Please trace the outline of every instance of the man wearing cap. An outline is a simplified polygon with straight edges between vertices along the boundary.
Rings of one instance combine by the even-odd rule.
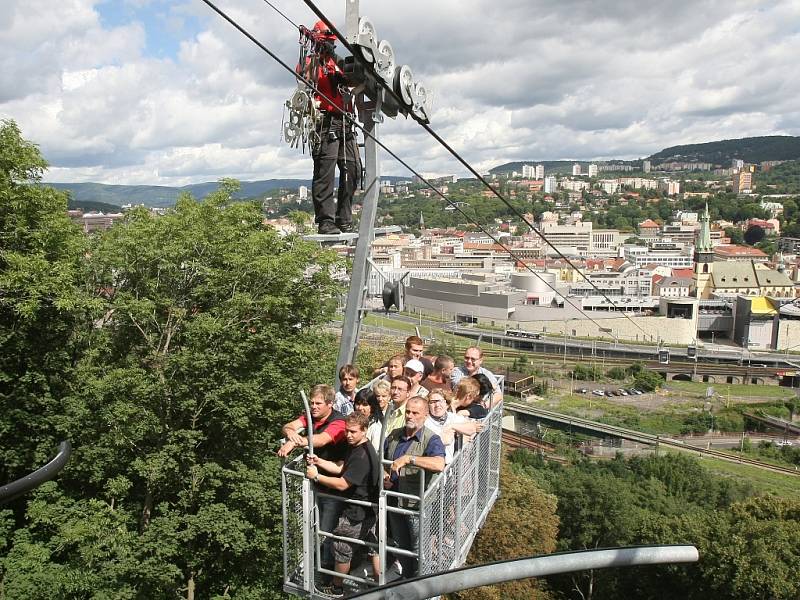
[[[424,377],[424,371],[425,371],[423,363],[417,359],[411,359],[406,362],[404,369],[404,375],[410,379],[412,383],[412,387],[409,393],[409,397],[418,396],[424,398],[428,397],[429,390],[421,386],[421,382]]]
[[[315,42],[316,56],[309,58],[303,75],[315,82],[318,92],[314,92],[314,102],[318,104],[322,118],[317,130],[320,142],[312,146],[314,169],[312,183],[312,197],[319,234],[335,234],[352,231],[352,217],[351,206],[354,193],[359,183],[361,166],[356,137],[352,124],[343,114],[352,111],[352,104],[342,93],[350,86],[336,60],[334,49],[336,38],[324,21],[318,21],[310,34]],[[337,200],[335,204],[333,193],[336,166],[340,173]]]

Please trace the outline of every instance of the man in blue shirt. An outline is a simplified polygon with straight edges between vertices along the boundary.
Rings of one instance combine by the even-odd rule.
[[[388,490],[419,496],[425,491],[421,489],[422,471],[426,472],[425,481],[427,485],[436,473],[441,472],[445,466],[445,448],[439,436],[424,425],[428,415],[428,405],[424,398],[415,395],[406,402],[405,423],[404,428],[396,428],[388,434],[384,446],[384,457],[392,462],[389,472],[384,474],[384,487]],[[399,547],[419,554],[419,515],[406,515],[388,512],[389,523],[392,536]],[[403,556],[399,558],[402,575],[413,578],[417,569],[417,560]],[[419,501],[389,496],[390,505],[414,511],[419,511]]]

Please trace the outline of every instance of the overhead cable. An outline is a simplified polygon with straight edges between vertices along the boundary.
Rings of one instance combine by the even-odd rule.
[[[351,115],[334,104],[332,100],[315,86],[313,82],[307,79],[296,71],[217,6],[212,0],[202,0],[241,33],[266,53],[294,77],[306,85],[322,98],[326,100],[350,122],[415,176],[429,188],[497,244],[508,254],[534,275],[567,303],[582,314],[599,329],[603,329],[599,322],[587,314],[583,307],[576,304],[567,297],[563,295],[538,272],[534,270],[520,257],[472,217],[466,213],[417,171],[368,131]]]
[[[412,113],[408,114],[418,123],[443,147],[464,166],[536,234],[564,261],[574,270],[601,296],[613,306],[617,306],[615,302],[609,297],[581,270],[567,257],[532,223],[519,211],[493,186],[481,175],[427,123]],[[354,48],[347,39],[315,4],[312,0],[303,0],[306,5],[323,21],[357,60],[368,69],[372,70],[372,65],[362,56],[361,52]],[[390,85],[380,78],[374,78],[402,107],[403,102]],[[622,315],[629,320],[644,334],[648,335],[644,329],[623,310]]]
[[[295,23],[284,13],[279,9],[269,0],[264,0],[264,2],[272,8],[276,12],[292,25],[292,26],[297,29],[300,27]]]

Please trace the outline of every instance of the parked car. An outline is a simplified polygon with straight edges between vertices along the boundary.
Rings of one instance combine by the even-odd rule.
[[[775,442],[775,445],[779,447],[786,446],[791,446],[793,445],[792,441],[788,440],[779,440]]]
[[[586,388],[580,388],[575,391],[578,393],[583,393],[581,394],[589,393],[589,390]]]
[[[641,395],[643,394],[643,392],[635,388],[631,388],[628,390],[630,394]]]
[[[627,391],[625,389],[621,388],[617,390],[616,390],[619,394],[625,396],[629,395]]]
[[[592,394],[599,396],[604,396],[605,394],[604,390],[596,389],[592,391]]]

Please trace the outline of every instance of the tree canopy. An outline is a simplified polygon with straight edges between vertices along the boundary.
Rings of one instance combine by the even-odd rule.
[[[237,183],[223,180],[219,190],[200,203],[186,195],[163,217],[138,208],[107,232],[87,239],[66,217],[66,197],[46,187],[33,185],[45,167],[36,147],[24,141],[13,123],[3,124],[0,184],[0,277],[1,345],[0,414],[4,482],[36,468],[52,453],[59,438],[70,438],[76,451],[60,477],[0,513],[0,595],[10,598],[146,598],[279,597],[281,567],[279,462],[275,455],[281,425],[299,412],[298,390],[318,383],[319,373],[334,373],[336,341],[319,330],[332,316],[337,288],[331,276],[336,256],[296,237],[283,238],[264,224],[259,205],[231,201]]]

